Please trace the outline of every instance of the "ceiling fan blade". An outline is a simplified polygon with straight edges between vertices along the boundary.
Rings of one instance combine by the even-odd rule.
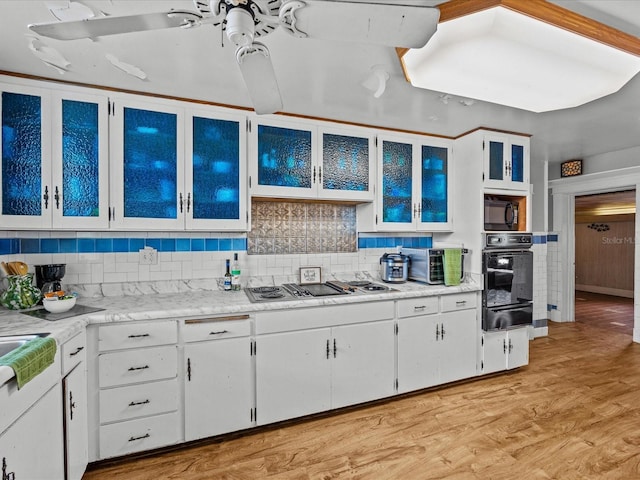
[[[239,47],[236,51],[236,56],[244,81],[253,103],[256,114],[265,114],[274,113],[282,109],[282,101],[277,82],[274,69],[271,61],[270,54],[266,46],[255,41],[253,44]]]
[[[397,2],[372,0],[368,1],[362,0],[341,1],[337,0],[310,0],[298,1],[294,0],[283,4],[280,10],[280,18],[283,29],[294,36],[368,43],[395,47],[418,48],[424,46],[436,31],[440,13],[438,9],[426,6],[419,0],[401,0]]]
[[[169,11],[126,16],[113,16],[91,18],[83,20],[29,25],[30,29],[39,35],[60,40],[71,40],[134,32],[179,27],[192,26],[201,20],[201,16],[193,12],[185,11]]]

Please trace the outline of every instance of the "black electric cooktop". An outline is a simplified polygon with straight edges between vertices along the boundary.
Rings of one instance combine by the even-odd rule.
[[[90,307],[77,304],[72,308],[65,312],[55,313],[49,312],[43,307],[33,310],[21,312],[22,314],[49,321],[54,321],[94,312],[103,311],[103,308]]]

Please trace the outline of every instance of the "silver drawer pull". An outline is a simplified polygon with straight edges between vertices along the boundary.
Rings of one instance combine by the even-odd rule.
[[[141,334],[133,335],[129,335],[128,338],[139,338],[148,337],[151,335],[147,333],[148,334]]]
[[[462,306],[466,304],[467,303],[466,300],[461,300],[463,301],[456,301],[456,306]]]
[[[425,310],[427,308],[426,305],[422,305],[420,306],[414,306],[414,311],[418,311]]]
[[[129,403],[129,406],[136,406],[140,405],[149,404],[151,400],[147,399],[146,400],[137,402],[133,402],[133,401]]]
[[[149,365],[144,365],[146,366],[138,367],[131,367],[127,370],[130,371],[134,371],[148,369],[150,368]]]
[[[142,436],[136,437],[130,437],[128,441],[131,442],[147,438],[151,437],[149,433],[146,434]]]
[[[76,355],[81,352],[84,348],[85,347],[78,347],[75,351],[69,354],[70,357],[72,357]]]
[[[221,331],[213,331],[208,335],[218,335],[228,333],[228,331],[227,330],[223,330]]]

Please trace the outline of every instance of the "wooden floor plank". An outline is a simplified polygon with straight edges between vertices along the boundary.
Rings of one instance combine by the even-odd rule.
[[[330,416],[310,419],[232,438],[110,465],[94,465],[85,475],[84,480],[209,479],[253,480],[258,479],[376,479],[457,479],[464,480],[623,479],[640,478],[640,345],[632,343],[633,301],[624,304],[619,315],[611,317],[612,304],[599,297],[587,309],[585,300],[580,301],[580,316],[575,323],[550,323],[548,336],[531,341],[530,365],[514,372],[409,395],[386,402],[342,411]]]

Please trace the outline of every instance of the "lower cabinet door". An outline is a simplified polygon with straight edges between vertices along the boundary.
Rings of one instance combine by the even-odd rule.
[[[66,480],[81,480],[88,464],[87,383],[86,379],[85,362],[75,366],[71,372],[64,378],[63,383],[65,426],[65,447],[66,469]]]
[[[181,441],[179,417],[177,411],[169,414],[160,415],[100,426],[100,458],[104,459],[136,452],[172,445]]]
[[[395,393],[395,370],[394,366],[395,354],[395,325],[393,320],[336,327],[332,328],[332,338],[330,346],[332,365],[332,408],[338,408],[390,396]]]
[[[3,478],[15,478],[15,480],[30,479],[65,479],[64,466],[62,407],[62,393],[60,383],[50,390],[28,410],[10,427],[0,437],[0,460],[3,471]]]
[[[437,384],[439,380],[438,375],[438,358],[436,348],[436,339],[440,339],[439,326],[439,317],[435,315],[423,315],[398,319],[398,392],[403,393],[429,387]]]
[[[332,357],[331,330],[327,328],[265,335],[256,338],[256,399],[257,421],[260,425],[328,410],[331,408],[331,361]]]
[[[482,373],[487,374],[507,369],[507,331],[492,331],[483,333],[483,338]]]
[[[440,340],[438,344],[439,358],[438,366],[439,370],[439,383],[446,383],[475,376],[477,372],[477,353],[478,329],[475,310],[461,310],[441,314]]]
[[[184,406],[185,418],[185,440],[188,441],[252,427],[253,421],[253,402],[251,342],[249,337],[224,339],[201,343],[187,344],[184,349],[185,366],[184,371],[185,402]]]
[[[518,329],[509,330],[507,337],[507,347],[508,353],[507,368],[510,369],[526,365],[529,363],[529,332],[527,328],[516,328]]]

